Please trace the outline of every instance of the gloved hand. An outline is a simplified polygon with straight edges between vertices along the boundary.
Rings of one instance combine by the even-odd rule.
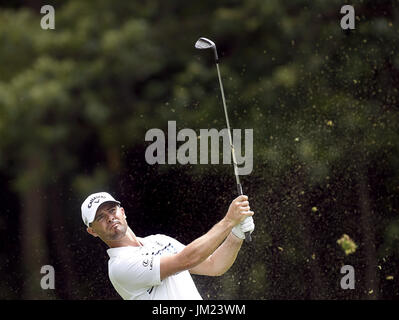
[[[242,221],[242,222],[238,224],[232,229],[232,233],[237,237],[241,239],[245,239],[245,232],[249,231],[251,233],[253,232],[255,227],[253,217],[251,216],[246,218]]]

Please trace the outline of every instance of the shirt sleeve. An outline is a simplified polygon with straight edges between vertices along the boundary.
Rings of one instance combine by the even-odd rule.
[[[126,258],[121,258],[112,265],[110,271],[110,277],[121,286],[130,291],[134,291],[151,287],[161,283],[160,276],[160,256],[147,255],[149,256],[137,256]]]
[[[173,253],[177,253],[183,250],[186,246],[177,240],[171,237],[164,235],[162,235],[163,238],[165,243],[168,242],[169,242],[172,247],[172,250],[175,252]]]

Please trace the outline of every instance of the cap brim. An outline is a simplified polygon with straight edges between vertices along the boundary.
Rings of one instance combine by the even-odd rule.
[[[95,219],[95,217],[99,208],[104,204],[111,202],[111,203],[115,203],[120,204],[120,201],[114,200],[107,200],[103,202],[101,202],[98,204],[96,204],[94,216],[92,217],[91,221],[88,222],[88,225],[94,221]]]

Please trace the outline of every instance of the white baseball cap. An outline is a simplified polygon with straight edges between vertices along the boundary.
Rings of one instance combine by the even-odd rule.
[[[83,223],[84,221],[85,225],[89,227],[89,224],[94,221],[95,216],[98,208],[102,204],[106,202],[114,202],[120,204],[120,202],[114,199],[109,193],[105,192],[97,192],[99,193],[94,193],[88,196],[84,202],[82,204],[81,208]]]

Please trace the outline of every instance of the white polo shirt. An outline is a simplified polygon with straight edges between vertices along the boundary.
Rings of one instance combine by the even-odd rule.
[[[187,270],[168,277],[161,281],[160,278],[160,260],[161,256],[171,255],[180,252],[185,246],[173,238],[163,235],[159,234],[137,239],[144,245],[139,247],[128,246],[108,249],[107,252],[110,258],[108,263],[109,275],[110,280],[116,290],[123,299],[128,300],[202,300],[189,272]]]

